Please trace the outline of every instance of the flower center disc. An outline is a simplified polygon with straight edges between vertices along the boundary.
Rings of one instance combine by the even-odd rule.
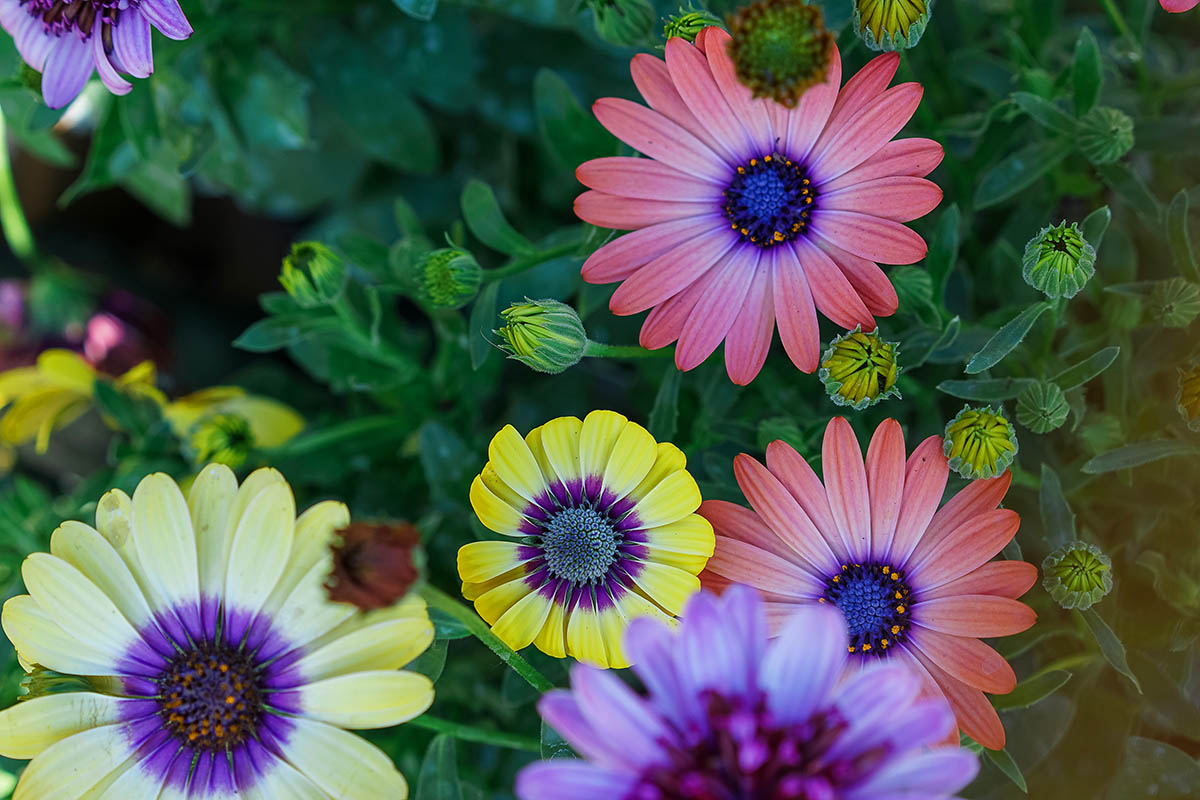
[[[161,712],[167,729],[179,740],[191,748],[211,750],[222,750],[239,745],[254,734],[262,712],[261,693],[254,662],[250,656],[240,650],[218,644],[204,643],[195,649],[176,656],[159,678]]]
[[[545,524],[541,540],[547,569],[554,576],[577,584],[594,583],[605,577],[616,558],[621,538],[607,515],[588,507],[571,507],[555,513]]]
[[[852,653],[856,652],[880,654],[904,638],[909,623],[911,590],[899,573],[887,565],[873,564],[842,565],[840,573],[830,577],[826,584],[826,591],[820,601],[833,604],[844,614],[849,629],[850,643],[847,650]]]
[[[812,212],[816,207],[814,190],[805,170],[797,163],[778,155],[767,155],[761,158],[751,159],[747,165],[739,166],[736,174],[724,193],[725,200],[724,211],[731,224],[744,240],[765,248],[795,239],[807,230]]]

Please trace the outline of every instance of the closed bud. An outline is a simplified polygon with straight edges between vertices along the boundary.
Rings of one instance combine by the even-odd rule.
[[[917,44],[930,19],[933,0],[855,0],[853,25],[860,38],[870,49],[888,51],[906,49]]]
[[[1043,587],[1062,608],[1085,610],[1093,606],[1112,590],[1113,584],[1111,560],[1097,546],[1081,541],[1074,541],[1057,549],[1045,558],[1042,564],[1043,576]]]
[[[346,283],[346,268],[341,258],[324,244],[317,242],[302,242],[294,245],[290,255],[284,259],[279,281],[291,297],[303,308],[313,308],[328,304],[339,298]]]
[[[404,522],[393,524],[355,522],[338,532],[338,537],[332,545],[332,571],[325,585],[330,600],[354,605],[364,610],[386,608],[401,600],[414,588],[421,574],[420,534],[414,526]]]
[[[663,35],[664,41],[673,38],[682,38],[687,41],[694,43],[699,33],[707,27],[723,27],[721,20],[715,15],[705,10],[690,8],[686,10],[681,9],[678,13],[668,18],[664,26]]]
[[[984,407],[974,408],[968,405],[964,407],[946,427],[944,437],[944,452],[949,461],[949,467],[963,478],[970,479],[991,478],[1004,472],[1014,459],[1018,450],[1018,443],[1014,427],[999,408]]]
[[[1134,121],[1122,111],[1110,107],[1096,106],[1082,118],[1078,136],[1078,143],[1080,150],[1086,158],[1094,164],[1101,165],[1114,163],[1122,157],[1134,146]]]
[[[1025,389],[1017,398],[1017,411],[1016,415],[1018,422],[1036,434],[1044,434],[1061,427],[1067,419],[1070,409],[1063,391],[1057,384],[1046,381],[1038,381]]]
[[[838,405],[848,406],[855,410],[862,410],[886,398],[901,395],[895,383],[899,372],[897,363],[898,343],[883,341],[876,332],[867,333],[857,329],[835,339],[823,355],[819,375],[830,398]]]
[[[1023,259],[1023,276],[1026,282],[1052,299],[1061,297],[1070,298],[1079,292],[1095,273],[1095,248],[1085,240],[1075,223],[1068,224],[1065,220],[1058,225],[1045,227],[1026,246]]]
[[[553,374],[557,374],[578,363],[584,355],[588,340],[583,324],[574,309],[563,303],[553,300],[532,301],[526,297],[526,302],[513,304],[500,313],[505,324],[495,332],[503,339],[499,346],[510,358],[520,361],[536,371]]]
[[[418,299],[429,308],[457,309],[465,305],[476,297],[482,280],[482,270],[470,252],[452,248],[430,251],[415,261],[413,282]]]
[[[657,19],[655,9],[648,0],[590,0],[589,4],[593,11],[597,34],[605,41],[618,46],[635,46],[645,43],[652,34]]]
[[[1167,328],[1186,328],[1200,313],[1200,286],[1183,278],[1178,277],[1158,282],[1151,292],[1149,300],[1149,308],[1151,317]]]

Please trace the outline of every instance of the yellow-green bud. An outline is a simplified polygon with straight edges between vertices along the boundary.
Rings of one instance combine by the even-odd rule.
[[[1185,328],[1200,314],[1200,286],[1181,277],[1177,277],[1158,282],[1150,293],[1149,308],[1151,316],[1166,328]]]
[[[838,405],[848,406],[855,410],[862,410],[886,398],[901,395],[895,384],[899,371],[897,363],[898,343],[883,341],[876,332],[866,333],[859,328],[835,339],[823,355],[819,375],[830,398]]]
[[[1026,246],[1023,259],[1023,276],[1026,282],[1052,299],[1060,297],[1071,298],[1081,290],[1095,273],[1095,249],[1083,237],[1077,225],[1064,220],[1059,225],[1044,227]]]
[[[708,27],[723,27],[721,20],[715,15],[705,10],[690,8],[686,10],[682,9],[676,14],[667,19],[664,26],[663,35],[664,41],[673,38],[680,38],[693,43],[700,32]]]
[[[620,46],[635,46],[645,43],[651,35],[657,18],[655,10],[648,0],[590,0],[589,4],[593,11],[597,34],[607,42]]]
[[[1134,122],[1128,115],[1118,109],[1097,105],[1082,118],[1077,139],[1080,150],[1086,158],[1094,164],[1102,165],[1116,162],[1134,146]]]
[[[429,252],[417,260],[414,269],[414,281],[418,298],[426,307],[453,309],[462,307],[474,299],[478,292],[482,279],[482,270],[471,254],[460,249],[446,248]]]
[[[1179,389],[1177,400],[1179,412],[1190,429],[1194,431],[1200,431],[1200,362],[1184,370],[1179,370]]]
[[[727,20],[731,38],[729,54],[734,63],[738,80],[752,90],[753,97],[769,97],[792,109],[809,88],[825,81],[831,61],[834,36],[826,29],[821,8],[798,0],[760,0],[731,15]]]
[[[237,414],[219,413],[201,419],[192,428],[189,434],[188,443],[195,463],[202,464],[213,462],[223,464],[233,469],[237,469],[243,465],[256,445],[255,437],[247,419]]]
[[[1045,558],[1042,564],[1043,576],[1043,587],[1062,608],[1086,610],[1098,602],[1112,590],[1113,582],[1110,559],[1097,546],[1081,541],[1074,541],[1057,549]]]
[[[1016,418],[1021,424],[1036,434],[1048,433],[1062,426],[1069,415],[1070,409],[1062,389],[1056,384],[1046,381],[1040,381],[1030,385],[1018,395]]]
[[[291,297],[303,308],[313,308],[330,303],[341,295],[346,281],[346,268],[341,258],[321,242],[302,242],[294,245],[290,254],[284,260],[279,281]]]
[[[949,467],[962,477],[967,479],[990,478],[1000,474],[1011,464],[1018,450],[1018,444],[1014,427],[999,408],[973,408],[968,405],[947,425],[944,438],[944,452],[949,460]]]
[[[870,49],[888,51],[906,49],[917,44],[929,21],[934,0],[855,0],[853,25],[860,38]]]
[[[578,363],[584,355],[588,342],[585,329],[576,311],[568,305],[555,300],[531,300],[526,297],[526,302],[513,304],[500,313],[505,324],[495,332],[503,339],[499,346],[510,358],[520,361],[536,371],[553,374],[557,374]]]

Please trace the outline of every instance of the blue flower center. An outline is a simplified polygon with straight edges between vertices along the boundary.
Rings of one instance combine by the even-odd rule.
[[[751,159],[747,165],[739,166],[725,193],[724,211],[731,224],[744,240],[765,248],[795,239],[808,229],[812,213],[816,207],[816,194],[804,167],[780,155],[768,155]]]
[[[160,715],[167,730],[182,744],[194,749],[221,751],[241,744],[254,736],[262,713],[262,690],[257,664],[253,656],[242,649],[209,642],[178,654],[158,678]]]
[[[544,531],[540,538],[547,569],[552,576],[570,581],[576,584],[597,583],[607,575],[618,554],[618,547],[622,539],[608,515],[587,506],[566,508],[553,514],[543,525]]]
[[[905,638],[910,619],[910,588],[899,573],[887,564],[842,564],[841,571],[827,579],[825,593],[820,602],[833,604],[842,612],[848,625],[850,639],[848,652],[879,655]]]

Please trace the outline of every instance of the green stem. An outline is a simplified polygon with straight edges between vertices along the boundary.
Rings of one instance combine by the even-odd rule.
[[[540,692],[545,692],[555,688],[554,684],[520,655],[492,633],[488,625],[471,609],[427,582],[420,591],[429,606],[448,614],[466,627],[468,631],[490,649],[506,664],[528,683]]]
[[[1136,66],[1139,78],[1144,88],[1149,81],[1149,74],[1145,62],[1145,56],[1141,43],[1137,38],[1130,27],[1115,0],[1100,0],[1110,21],[1122,36],[1128,39],[1138,56]]]
[[[611,345],[593,341],[589,339],[585,345],[584,357],[617,358],[658,358],[671,356],[672,352],[666,349],[650,350],[637,345]]]
[[[409,721],[407,724],[450,735],[456,739],[541,754],[540,743],[537,739],[501,731],[490,730],[446,720],[426,714]]]
[[[37,255],[35,242],[20,202],[12,172],[8,151],[8,137],[3,113],[0,111],[0,223],[5,237],[13,253],[22,261],[28,263],[36,260]]]
[[[509,277],[526,271],[543,263],[575,252],[580,246],[580,240],[574,240],[566,243],[546,248],[512,260],[504,266],[494,269],[483,271],[483,282],[487,283]]]

